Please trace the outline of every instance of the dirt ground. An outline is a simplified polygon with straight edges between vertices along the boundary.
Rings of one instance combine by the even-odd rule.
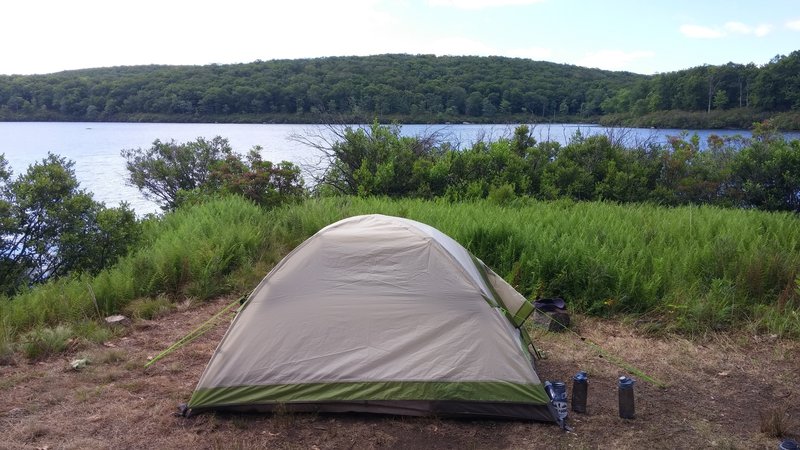
[[[573,316],[576,331],[667,385],[664,389],[638,378],[635,388],[636,419],[625,420],[618,418],[616,379],[625,372],[573,334],[535,333],[535,341],[545,352],[545,358],[537,363],[541,379],[568,380],[579,370],[587,370],[590,382],[587,414],[570,414],[569,422],[575,431],[565,432],[552,424],[522,422],[334,414],[219,415],[205,414],[186,419],[175,415],[177,405],[187,401],[204,367],[228,325],[226,320],[206,335],[144,370],[144,363],[217,312],[229,299],[222,299],[196,307],[185,306],[158,320],[137,322],[105,344],[85,345],[69,354],[31,363],[18,356],[16,365],[0,367],[0,449],[160,449],[185,448],[236,449],[272,448],[283,449],[409,449],[432,448],[452,449],[599,448],[710,448],[775,449],[780,443],[777,433],[800,439],[800,343],[744,334],[717,335],[697,342],[678,337],[648,337],[621,323]],[[91,363],[82,370],[71,370],[69,361],[87,356]]]

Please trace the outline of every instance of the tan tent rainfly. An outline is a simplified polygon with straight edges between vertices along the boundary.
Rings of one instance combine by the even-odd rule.
[[[552,406],[534,368],[528,336],[520,327],[533,308],[529,302],[453,239],[427,225],[407,219],[378,215],[351,217],[325,227],[290,253],[261,281],[231,325],[208,364],[188,405],[190,414],[206,410],[271,411],[278,405],[292,411],[371,412],[397,414],[501,417],[554,421]]]

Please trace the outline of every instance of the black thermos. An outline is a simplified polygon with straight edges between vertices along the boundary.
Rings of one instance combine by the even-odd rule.
[[[572,410],[579,413],[586,413],[586,409],[588,392],[588,379],[586,371],[579,371],[573,378],[572,401]]]
[[[618,383],[619,397],[619,417],[626,419],[634,419],[635,415],[634,394],[634,380],[625,376],[621,376]]]

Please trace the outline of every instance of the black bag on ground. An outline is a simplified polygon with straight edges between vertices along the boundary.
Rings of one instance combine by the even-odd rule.
[[[534,303],[534,322],[551,331],[564,331],[570,324],[570,318],[566,308],[566,302],[561,298],[551,298],[537,299]]]

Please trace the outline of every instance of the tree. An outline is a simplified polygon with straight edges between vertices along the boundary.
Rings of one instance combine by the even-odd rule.
[[[727,93],[723,89],[718,89],[714,95],[713,99],[713,103],[714,109],[721,110],[719,109],[724,109],[727,105],[729,101]]]
[[[232,150],[227,139],[218,136],[209,141],[203,138],[188,143],[178,144],[173,140],[167,143],[156,140],[150,149],[124,149],[121,153],[126,160],[129,183],[138,188],[146,198],[156,201],[164,210],[174,210],[178,205],[178,191],[191,191],[203,185],[208,181],[212,166],[233,154]]]
[[[465,110],[467,115],[475,117],[482,115],[482,106],[484,100],[482,96],[479,92],[473,92],[466,98],[466,103]]]
[[[262,160],[260,155],[261,147],[255,146],[245,158],[234,152],[226,139],[218,136],[209,141],[202,138],[186,143],[163,143],[157,140],[149,150],[123,150],[122,154],[126,159],[130,182],[139,188],[146,196],[159,202],[163,210],[173,210],[188,200],[197,201],[214,194],[234,194],[243,196],[265,207],[272,207],[305,197],[306,192],[299,168],[292,163],[284,161],[277,164]]]
[[[559,114],[563,116],[568,115],[569,113],[569,105],[566,99],[565,99],[560,103],[559,110]]]
[[[744,206],[768,210],[785,210],[800,212],[800,140],[788,141],[778,134],[774,125],[767,122],[756,125],[751,144],[737,153],[733,162],[733,177],[735,185],[741,190]]]
[[[720,83],[721,79],[718,73],[719,69],[712,66],[707,69],[707,113],[711,113],[710,112],[712,108],[712,103],[714,96],[717,91],[717,87]]]
[[[308,135],[293,135],[290,139],[317,150],[320,161],[315,167],[309,167],[309,173],[314,181],[316,191],[325,193],[349,195],[379,195],[396,196],[413,195],[429,183],[424,174],[424,164],[418,164],[421,160],[432,159],[440,137],[436,133],[413,137],[404,137],[400,135],[400,128],[396,125],[382,125],[375,121],[371,126],[327,125],[325,132]]]
[[[208,183],[201,186],[200,191],[209,194],[217,193],[241,195],[261,206],[270,208],[305,198],[306,192],[299,168],[291,162],[283,161],[277,164],[262,159],[260,155],[261,147],[255,146],[244,159],[238,154],[228,155],[225,160],[215,163],[212,168]]]
[[[124,203],[117,208],[106,208],[104,204],[94,201],[91,195],[80,188],[73,170],[74,163],[50,153],[46,158],[30,166],[26,173],[13,180],[4,158],[0,154],[0,213],[0,292],[11,295],[21,287],[76,272],[95,273],[114,262],[120,256],[124,255],[138,239],[139,229],[134,212]]]

